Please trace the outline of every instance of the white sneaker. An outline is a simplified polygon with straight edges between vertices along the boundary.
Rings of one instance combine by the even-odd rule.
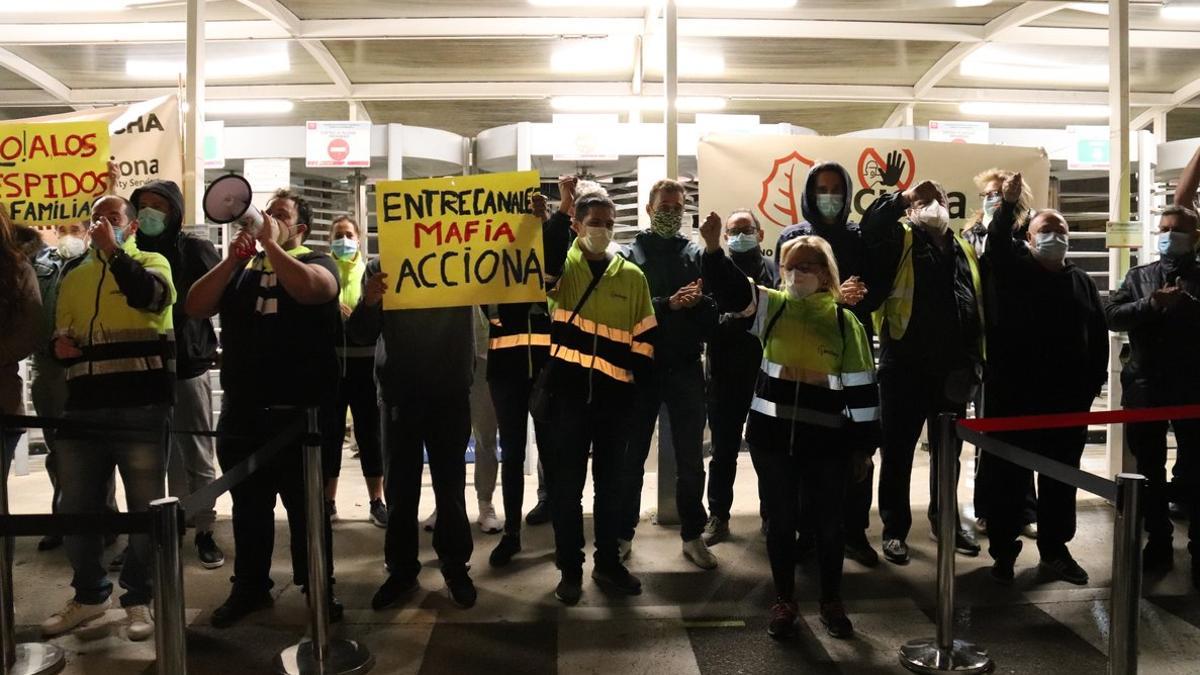
[[[718,565],[718,561],[700,537],[699,537],[683,543],[682,550],[684,556],[694,564],[702,569],[708,570],[715,569]]]
[[[127,628],[128,638],[132,641],[142,641],[152,636],[154,632],[154,624],[150,605],[132,605],[125,608],[128,623]]]
[[[486,534],[495,534],[501,532],[502,528],[502,523],[497,519],[495,508],[492,502],[488,501],[479,501],[479,515],[477,522],[482,532]]]
[[[437,513],[436,509],[422,522],[422,526],[425,531],[430,532],[434,531],[436,524],[437,517]]]
[[[67,602],[63,609],[53,614],[41,624],[42,633],[46,637],[51,637],[62,634],[103,615],[111,604],[111,597],[98,604],[85,604],[79,603],[72,599]]]
[[[623,562],[628,560],[631,554],[632,546],[632,542],[624,539],[618,539],[618,550],[619,560]]]

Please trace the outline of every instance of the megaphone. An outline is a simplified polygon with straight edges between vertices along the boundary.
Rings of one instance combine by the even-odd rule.
[[[204,214],[210,220],[218,224],[234,223],[256,235],[262,227],[263,217],[260,211],[252,204],[253,193],[250,183],[241,175],[229,174],[214,180],[205,191],[202,203]]]

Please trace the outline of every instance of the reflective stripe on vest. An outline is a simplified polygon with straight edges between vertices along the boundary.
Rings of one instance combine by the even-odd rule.
[[[164,366],[162,356],[146,356],[144,357],[130,357],[90,360],[73,364],[66,369],[66,379],[70,380],[82,376],[119,374],[117,373],[147,372],[154,370],[162,370]]]
[[[775,363],[763,358],[760,369],[770,377],[791,382],[798,382],[826,388],[833,390],[839,390],[843,388],[842,380],[837,374],[829,374],[809,369]]]
[[[772,418],[799,422],[831,428],[840,428],[845,425],[846,419],[842,414],[827,413],[773,402],[755,396],[752,402],[751,410]]]
[[[589,354],[583,353],[577,350],[563,346],[554,350],[553,356],[565,362],[581,366],[586,369],[592,369],[620,382],[631,384],[634,380],[630,371],[616,366],[605,359]]]
[[[489,341],[489,349],[499,349],[536,346],[537,347],[550,347],[550,334],[539,333],[537,334],[521,333],[519,334],[491,338]]]

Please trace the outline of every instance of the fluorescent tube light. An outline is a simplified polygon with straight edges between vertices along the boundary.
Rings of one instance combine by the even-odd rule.
[[[1091,84],[1106,84],[1110,78],[1107,64],[1101,63],[1080,64],[1062,60],[1056,61],[993,45],[985,45],[969,55],[960,63],[959,74],[965,77],[990,80],[1020,82],[1066,83]]]
[[[289,72],[291,67],[289,54],[285,45],[258,53],[226,57],[212,57],[207,59],[205,65],[205,77],[217,79],[233,79],[252,78]],[[182,60],[128,59],[125,65],[126,75],[148,80],[174,80],[186,74],[186,62]]]
[[[645,96],[560,96],[551,98],[551,106],[554,110],[562,112],[596,112],[639,110],[646,111],[661,110],[665,107],[663,97]],[[676,106],[680,112],[705,112],[723,110],[727,101],[720,97],[683,97],[676,98]]]

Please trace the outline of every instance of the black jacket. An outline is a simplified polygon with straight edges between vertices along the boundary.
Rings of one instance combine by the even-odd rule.
[[[173,311],[173,319],[177,353],[176,371],[179,379],[190,379],[203,374],[213,366],[217,357],[217,339],[211,320],[190,318],[184,310],[190,287],[220,261],[220,256],[210,241],[182,232],[183,196],[178,186],[173,181],[153,180],[132,193],[130,201],[135,204],[142,193],[149,192],[161,196],[171,204],[171,211],[167,214],[166,229],[158,237],[151,237],[139,230],[136,235],[137,246],[141,251],[156,252],[166,257],[170,265],[177,298]]]
[[[1022,242],[1013,240],[1014,208],[1006,202],[995,214],[989,226],[984,250],[991,287],[995,295],[994,311],[988,318],[988,376],[985,403],[987,416],[1006,416],[1088,411],[1108,376],[1108,333],[1103,308],[1095,284],[1085,271],[1068,262],[1062,270],[1048,270],[1036,261]]]
[[[717,305],[710,295],[705,295],[694,307],[672,310],[669,305],[670,297],[681,288],[702,277],[702,249],[680,234],[668,239],[650,232],[640,232],[624,256],[639,267],[646,276],[658,325],[654,359],[655,367],[669,369],[673,366],[697,361],[701,356],[704,342],[710,338],[718,323]]]
[[[709,344],[707,363],[710,372],[718,375],[742,370],[757,371],[762,358],[762,346],[757,336],[749,332],[754,320],[753,316],[741,317],[735,314],[726,313],[721,315],[719,325]],[[731,253],[729,257],[737,268],[757,285],[773,288],[779,287],[779,275],[776,263],[763,255],[760,248],[744,253]]]
[[[1200,351],[1195,346],[1200,331],[1200,267],[1194,257],[1180,263],[1165,257],[1158,261],[1131,269],[1120,288],[1110,295],[1110,304],[1105,308],[1109,330],[1129,333],[1129,353],[1123,355],[1122,383],[1123,387],[1122,405],[1128,407],[1143,407],[1195,403],[1200,401]],[[1177,282],[1188,294],[1170,312],[1152,308],[1150,297],[1155,290]]]

